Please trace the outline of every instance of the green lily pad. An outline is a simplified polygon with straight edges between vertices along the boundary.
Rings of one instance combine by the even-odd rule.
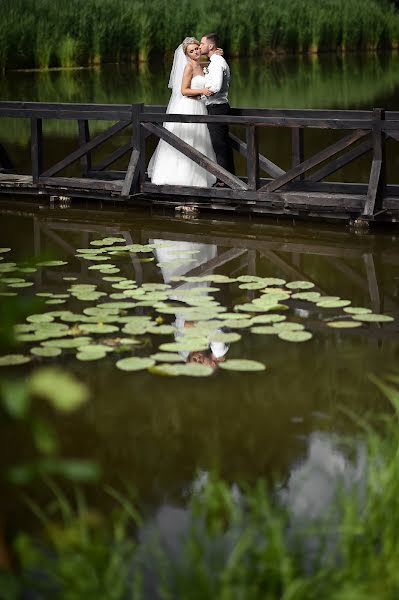
[[[174,365],[178,375],[197,377],[204,377],[212,375],[214,370],[211,366],[198,363],[187,363],[183,364],[178,364]]]
[[[222,332],[218,332],[210,336],[210,338],[212,342],[233,343],[240,340],[241,339],[241,335],[237,333],[233,332],[229,333]]]
[[[0,248],[0,253],[5,253],[11,251],[11,248],[3,247],[5,248]]]
[[[46,323],[54,321],[54,317],[45,313],[43,314],[34,314],[27,317],[26,320],[31,323]]]
[[[35,371],[28,380],[28,389],[30,393],[44,398],[57,409],[66,412],[70,412],[78,408],[88,400],[89,396],[89,391],[86,385],[80,382],[73,376],[61,369],[56,367],[44,367]]]
[[[222,325],[231,329],[243,329],[251,327],[253,323],[252,319],[245,318],[241,320],[237,320],[227,319]]]
[[[300,323],[292,322],[283,322],[281,323],[276,323],[272,326],[279,331],[303,331],[304,329],[304,325]]]
[[[339,329],[347,329],[361,327],[362,323],[358,321],[350,320],[343,320],[341,321],[333,321],[325,323],[329,326],[329,327]]]
[[[394,318],[388,315],[381,314],[369,313],[370,314],[366,314],[354,315],[353,318],[354,320],[364,322],[390,322],[394,321]]]
[[[91,349],[89,352],[89,350],[85,351],[80,351],[76,354],[76,358],[81,361],[93,361],[102,359],[106,356],[106,352],[98,349],[98,350]]]
[[[47,305],[56,305],[63,304],[67,301],[63,299],[51,298],[45,301],[46,306]]]
[[[162,335],[170,335],[174,333],[175,332],[175,328],[171,325],[161,325],[159,326],[154,326],[147,329],[148,332],[153,334]]]
[[[149,368],[155,365],[155,360],[151,358],[143,357],[131,357],[118,360],[115,366],[119,369],[125,371],[135,371],[144,370]]]
[[[266,335],[278,335],[279,331],[274,327],[265,325],[266,326],[259,325],[261,326],[256,326],[251,328],[250,331],[255,334]]]
[[[68,264],[68,262],[59,260],[53,260],[51,261],[45,261],[39,262],[38,261],[37,266],[44,267],[52,267],[66,265]]]
[[[281,286],[286,284],[286,280],[280,278],[268,277],[264,277],[263,280],[264,286]]]
[[[176,364],[171,364],[163,363],[161,364],[157,364],[153,366],[148,369],[151,374],[154,374],[162,376],[170,376],[174,377],[179,375],[178,369]]]
[[[27,363],[31,361],[31,357],[29,356],[18,354],[10,354],[8,355],[0,356],[0,367],[3,366],[14,366],[21,365]]]
[[[312,288],[316,285],[315,284],[309,281],[294,281],[286,284],[286,287],[290,289],[303,289],[303,290]]]
[[[79,278],[72,276],[64,276],[63,279],[65,281],[75,281]]]
[[[299,292],[294,294],[290,297],[293,299],[303,300],[311,302],[316,302],[320,300],[321,296],[322,295],[318,292]]]
[[[85,323],[80,326],[81,331],[84,333],[91,333],[100,334],[115,333],[113,332],[119,331],[119,327],[113,325],[95,324]]]
[[[252,323],[255,324],[262,324],[277,323],[282,322],[286,320],[286,316],[285,315],[273,314],[270,314],[266,315],[258,315],[252,318]]]
[[[265,287],[265,284],[262,282],[251,282],[247,283],[243,283],[238,286],[240,288],[238,289],[249,290],[259,290]]]
[[[183,337],[177,342],[164,343],[159,346],[159,350],[169,352],[178,352],[183,351],[194,352],[207,350],[209,348],[209,344],[207,339],[199,338],[187,338]]]
[[[36,356],[48,358],[53,358],[59,356],[62,352],[60,348],[52,347],[35,347],[31,348],[30,352]]]
[[[19,282],[15,283],[7,284],[12,288],[21,288],[30,287],[34,285],[34,283],[32,282]]]
[[[278,333],[278,337],[284,341],[295,342],[304,342],[310,340],[312,337],[312,333],[305,331],[287,330],[283,330]]]
[[[351,302],[348,300],[327,300],[323,299],[316,303],[317,308],[318,307],[325,308],[341,308],[349,306]]]
[[[347,307],[343,309],[345,313],[351,314],[352,315],[371,314],[372,312],[373,311],[369,308],[361,307],[354,307],[350,306],[352,307]]]
[[[80,346],[87,344],[91,342],[91,338],[89,337],[80,336],[75,338],[66,338],[52,339],[47,341],[43,341],[41,345],[45,347],[54,347],[66,349],[78,348]]]
[[[100,352],[112,352],[114,351],[114,347],[103,344],[85,344],[78,347],[78,351],[79,353]]]
[[[17,270],[22,273],[28,273],[28,274],[37,272],[38,270],[37,268],[31,267],[19,267]]]
[[[224,362],[219,363],[219,367],[224,370],[239,371],[263,371],[267,368],[264,364],[257,361],[245,359],[231,359]]]
[[[102,277],[103,281],[112,282],[120,282],[124,280],[126,278],[119,276],[115,276],[111,275],[111,276]]]

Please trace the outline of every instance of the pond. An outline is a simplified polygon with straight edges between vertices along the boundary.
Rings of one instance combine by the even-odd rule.
[[[359,233],[343,226],[297,223],[245,217],[212,217],[203,212],[188,219],[157,207],[150,211],[88,201],[63,208],[24,198],[2,198],[0,202],[0,246],[11,250],[0,254],[2,303],[17,297],[41,301],[33,312],[52,312],[53,321],[69,340],[82,336],[81,349],[62,347],[53,359],[30,353],[32,348],[58,348],[60,336],[28,338],[42,328],[34,321],[19,329],[21,353],[33,359],[25,365],[1,368],[17,378],[25,375],[34,365],[59,364],[90,386],[91,401],[74,415],[55,420],[64,456],[91,458],[102,464],[104,482],[117,486],[121,481],[133,483],[144,505],[154,513],[169,505],[184,506],[195,484],[215,468],[228,482],[254,482],[260,477],[288,482],[295,470],[318,456],[325,467],[336,459],[335,436],[358,429],[344,411],[362,415],[390,409],[368,376],[397,370],[399,314],[398,230]],[[292,108],[397,108],[399,85],[398,55],[292,58],[256,64],[232,61],[231,105]],[[99,70],[56,71],[47,73],[9,73],[1,80],[0,99],[5,100],[165,104],[168,98],[166,69],[109,66]],[[1,135],[16,162],[29,167],[29,126],[22,121],[7,120]],[[54,162],[61,153],[75,146],[73,123],[47,122],[46,160]],[[136,365],[116,364],[127,357],[151,357],[165,351],[174,355],[170,367],[126,371]],[[287,146],[276,131],[261,140],[270,157],[284,168],[289,162]],[[0,441],[3,466],[26,457],[24,447],[14,448],[12,429]],[[364,158],[342,176],[367,181],[370,160]],[[261,371],[226,370],[226,364],[237,359],[253,360]],[[13,496],[5,496],[5,514],[15,514]],[[185,373],[188,362],[202,364],[193,375]],[[126,303],[107,313],[105,303]],[[308,145],[327,143],[313,135]],[[389,167],[393,176],[398,172],[396,158]],[[389,317],[368,321],[370,313]],[[325,304],[317,305],[324,297],[338,297]],[[365,308],[358,315],[351,313],[351,307]],[[34,272],[22,272],[26,260]],[[62,263],[51,265],[33,265],[54,260]],[[97,351],[87,350],[96,338]]]

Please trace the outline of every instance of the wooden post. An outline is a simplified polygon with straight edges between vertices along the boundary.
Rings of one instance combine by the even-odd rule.
[[[32,174],[32,179],[34,183],[38,183],[41,172],[43,171],[42,156],[42,119],[31,117],[31,152]]]
[[[0,171],[9,171],[13,170],[14,167],[10,157],[9,156],[6,150],[2,144],[0,144]]]
[[[247,166],[248,188],[250,190],[254,190],[258,189],[259,185],[259,149],[258,138],[256,129],[255,125],[249,125],[246,130],[247,148]]]
[[[300,164],[304,161],[304,132],[303,128],[295,127],[292,130],[292,167],[295,167]],[[304,180],[304,173],[302,173],[295,179],[300,180]]]
[[[370,174],[367,196],[362,216],[367,217],[372,217],[376,211],[381,210],[386,181],[385,167],[386,163],[385,158],[385,135],[382,131],[382,121],[385,120],[385,109],[373,109],[372,137],[373,145],[373,159]]]
[[[83,146],[90,141],[89,126],[87,118],[86,120],[78,120],[79,136],[79,147]],[[82,176],[87,178],[88,172],[92,169],[91,160],[91,154],[92,153],[88,152],[81,157],[80,162],[82,170]]]
[[[141,129],[140,116],[144,109],[144,103],[132,105],[132,143],[133,147],[121,194],[124,198],[140,191],[140,186],[145,177],[145,143]]]

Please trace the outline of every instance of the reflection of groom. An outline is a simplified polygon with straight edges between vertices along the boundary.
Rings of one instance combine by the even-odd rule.
[[[216,53],[218,46],[218,38],[216,34],[211,33],[202,37],[200,47],[201,55],[208,55],[210,61],[205,78],[205,87],[209,87],[213,94],[205,99],[209,115],[226,115],[230,114],[230,106],[228,102],[228,92],[230,80],[230,69],[225,59]],[[217,163],[233,174],[235,174],[233,152],[228,139],[228,125],[224,123],[208,123],[208,127],[212,143],[216,156]],[[223,182],[218,182],[216,186],[224,187]]]

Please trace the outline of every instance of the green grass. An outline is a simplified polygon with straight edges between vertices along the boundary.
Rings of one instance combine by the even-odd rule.
[[[388,0],[260,0],[256,3],[246,0],[240,2],[204,0],[194,5],[186,0],[94,0],[62,2],[58,0],[3,0],[0,24],[0,70],[11,68],[39,68],[84,66],[104,62],[145,62],[151,59],[161,63],[187,35],[202,35],[210,31],[218,31],[227,56],[256,56],[269,53],[292,52],[352,51],[397,48],[399,40],[399,14]]]

